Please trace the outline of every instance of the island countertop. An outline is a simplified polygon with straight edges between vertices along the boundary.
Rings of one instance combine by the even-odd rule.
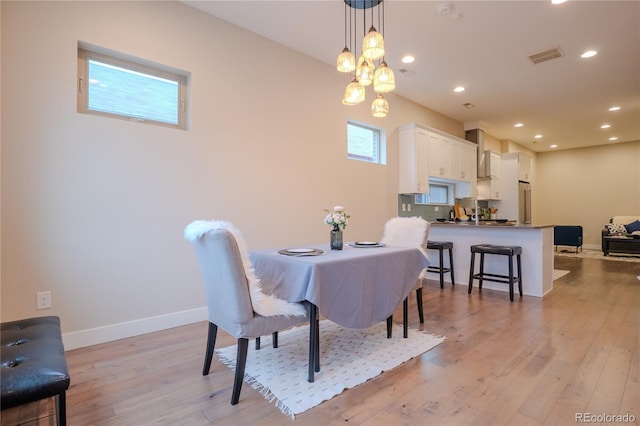
[[[521,229],[537,229],[553,227],[556,225],[540,224],[522,224],[515,222],[499,222],[490,220],[488,221],[481,221],[476,224],[474,221],[448,221],[442,222],[438,221],[430,222],[432,226],[443,226],[466,227],[472,227],[485,228],[489,227],[494,228]]]
[[[477,244],[489,244],[515,246],[520,246],[522,250],[523,293],[530,296],[541,297],[553,290],[553,229],[554,225],[506,223],[500,223],[489,221],[482,221],[477,224],[468,222],[430,222],[430,227],[428,239],[434,241],[448,241],[453,242],[453,255],[456,284],[468,286],[470,273],[470,246]],[[506,256],[490,256],[485,257],[486,271],[506,275],[508,264]],[[509,287],[501,283],[486,282],[482,287],[503,291],[507,291]],[[428,250],[431,264],[435,265],[439,264],[438,251]],[[437,273],[428,273],[430,279],[439,279]],[[473,294],[477,296],[477,289]],[[478,286],[476,281],[473,286]]]

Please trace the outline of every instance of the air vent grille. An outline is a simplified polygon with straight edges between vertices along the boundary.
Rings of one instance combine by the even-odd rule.
[[[397,71],[402,74],[407,76],[411,76],[415,75],[415,71],[411,70],[407,68],[402,68]]]
[[[544,62],[564,56],[564,55],[560,48],[554,48],[545,51],[530,55],[528,58],[534,64],[538,64]]]

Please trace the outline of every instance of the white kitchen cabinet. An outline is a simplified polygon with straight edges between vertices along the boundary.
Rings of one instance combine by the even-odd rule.
[[[490,179],[486,178],[479,181],[477,186],[478,188],[478,199],[483,200],[500,200],[502,195],[501,192],[501,180],[496,178]]]
[[[399,193],[429,193],[428,150],[429,136],[427,130],[416,126],[412,126],[399,129]]]
[[[500,200],[502,197],[502,179],[502,155],[497,152],[488,150],[484,152],[485,164],[485,177],[478,181],[478,198],[484,200]]]
[[[530,182],[532,178],[532,168],[531,164],[533,159],[527,155],[523,153],[518,153],[518,173],[520,181]]]
[[[454,141],[455,148],[451,150],[452,154],[451,161],[452,163],[452,174],[456,179],[464,181],[475,181],[477,174],[477,148],[475,145]],[[457,166],[457,168],[453,166],[454,161]]]
[[[451,173],[450,168],[450,163],[451,149],[449,141],[444,137],[435,133],[429,132],[428,165],[430,176],[445,178],[449,178]]]
[[[500,153],[493,151],[485,151],[485,167],[486,177],[500,179],[502,175],[502,156]]]
[[[414,124],[399,128],[399,193],[429,193],[429,177],[437,181],[455,184],[456,188],[456,197],[466,197],[475,196],[476,192],[477,166],[477,145],[428,127]]]

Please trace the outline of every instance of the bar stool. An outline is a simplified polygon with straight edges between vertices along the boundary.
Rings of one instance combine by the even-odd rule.
[[[518,283],[520,297],[522,297],[521,258],[522,248],[519,246],[508,246],[485,244],[471,245],[471,260],[468,292],[470,295],[472,291],[473,279],[479,279],[479,289],[482,289],[483,280],[496,282],[509,283],[509,291],[510,301],[513,302],[514,298],[514,283]],[[484,271],[484,254],[501,255],[508,256],[509,275],[505,275],[486,273]],[[480,253],[480,273],[474,274],[475,253]],[[516,255],[517,265],[518,276],[514,276],[513,265],[513,256]]]
[[[430,266],[426,269],[431,272],[439,272],[440,280],[440,287],[443,288],[444,286],[444,273],[450,273],[452,286],[455,285],[453,259],[452,248],[453,250],[453,242],[445,241],[431,241],[429,240],[427,244],[427,249],[439,250],[439,266]],[[449,250],[449,267],[445,268],[443,260],[443,250]]]

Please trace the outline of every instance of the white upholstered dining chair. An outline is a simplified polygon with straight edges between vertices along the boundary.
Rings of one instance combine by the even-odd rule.
[[[427,221],[419,217],[395,217],[388,220],[385,224],[383,237],[381,241],[386,245],[408,247],[416,247],[420,249],[425,257],[429,259],[426,250],[430,225]],[[420,323],[424,323],[424,319],[422,295],[422,281],[426,276],[427,271],[425,268],[420,274],[415,285],[417,304]],[[407,304],[405,299],[404,315],[407,315],[406,308]]]
[[[262,293],[259,278],[256,276],[240,232],[230,222],[198,220],[191,223],[185,228],[184,235],[194,246],[206,294],[209,320],[207,345],[202,375],[208,375],[214,351],[218,326],[237,339],[238,347],[234,382],[231,400],[232,406],[238,403],[246,364],[249,339],[257,338],[309,321],[309,307],[302,303],[291,303]],[[310,366],[313,361],[315,342],[310,326]]]

